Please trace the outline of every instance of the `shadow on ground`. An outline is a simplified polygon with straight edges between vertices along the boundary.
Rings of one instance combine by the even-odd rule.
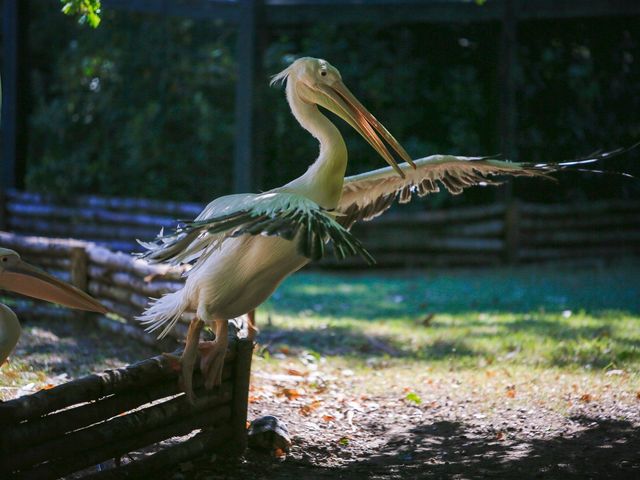
[[[230,479],[234,478],[255,479],[376,479],[515,478],[538,479],[592,478],[631,479],[640,478],[640,430],[630,422],[586,417],[573,418],[582,427],[576,431],[547,439],[518,437],[498,439],[495,432],[482,431],[477,427],[453,421],[438,421],[416,425],[405,429],[398,428],[380,433],[387,441],[360,459],[355,459],[339,467],[328,468],[314,465],[313,460],[335,454],[322,445],[301,445],[306,457],[278,462],[258,453],[250,452],[243,463],[220,462],[199,472],[207,476],[192,478]]]

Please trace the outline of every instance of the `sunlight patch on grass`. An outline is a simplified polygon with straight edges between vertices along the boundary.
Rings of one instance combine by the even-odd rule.
[[[615,265],[607,269],[514,268],[490,270],[412,273],[408,275],[347,275],[303,273],[291,277],[261,310],[259,319],[270,318],[273,325],[262,328],[266,335],[280,333],[280,343],[330,356],[341,356],[354,359],[383,356],[391,351],[404,361],[420,361],[444,368],[471,368],[492,364],[550,368],[579,369],[630,368],[640,366],[640,275],[632,263]]]

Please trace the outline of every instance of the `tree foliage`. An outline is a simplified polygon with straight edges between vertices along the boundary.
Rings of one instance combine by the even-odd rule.
[[[74,15],[79,17],[78,20],[80,24],[88,23],[92,28],[97,28],[101,21],[100,15],[101,11],[101,0],[60,0],[63,5],[62,12],[67,15]]]
[[[32,21],[31,42],[33,56],[30,137],[27,180],[28,188],[65,193],[89,192],[203,201],[230,191],[234,125],[233,108],[236,74],[234,53],[235,30],[223,23],[105,11],[105,24],[89,33],[43,7]],[[436,153],[484,155],[500,152],[498,129],[498,27],[493,24],[453,25],[405,25],[391,29],[373,25],[319,26],[274,31],[266,52],[259,100],[265,113],[257,125],[264,142],[264,162],[258,177],[262,189],[274,187],[302,173],[317,154],[317,143],[292,119],[281,90],[268,88],[268,75],[277,73],[293,59],[303,55],[324,57],[339,68],[347,85],[405,146],[414,158]],[[629,18],[522,23],[520,29],[518,84],[518,132],[519,160],[562,160],[634,143],[640,136],[640,83],[638,34]],[[631,182],[613,177],[599,178],[581,174],[579,181],[562,182],[564,187],[528,182],[515,185],[517,195],[532,200],[635,195],[639,188]],[[385,166],[369,146],[341,121],[335,120],[347,138],[350,156],[349,174]],[[431,202],[478,202],[493,199],[494,190],[474,189],[461,197],[435,196]],[[610,168],[634,171],[633,155],[611,164]]]

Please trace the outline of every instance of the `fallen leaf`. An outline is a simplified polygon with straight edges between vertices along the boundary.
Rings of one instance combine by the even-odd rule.
[[[290,353],[290,349],[288,347],[284,346],[283,346],[278,349],[279,351],[280,352],[286,355],[288,355]]]
[[[505,433],[501,431],[500,431],[496,433],[495,439],[499,441],[501,441],[505,439]]]
[[[515,385],[510,385],[506,387],[506,396],[509,398],[515,398],[516,394],[516,390]]]
[[[636,392],[636,397],[639,401],[640,399],[640,391]]]
[[[593,400],[593,396],[592,395],[588,393],[584,393],[580,398],[580,401],[586,403],[588,403],[592,401]]]
[[[323,415],[322,419],[326,422],[331,422],[335,421],[335,417],[331,415]]]
[[[53,388],[56,386],[53,384],[49,383],[39,388],[41,389],[38,390],[48,390]]]
[[[291,368],[290,367],[287,371],[288,374],[293,376],[297,376],[304,377],[308,375],[306,372],[304,372]]]
[[[302,406],[300,409],[301,414],[307,416],[309,415],[320,406],[323,404],[320,400],[315,400],[309,404]]]
[[[283,388],[280,393],[280,394],[285,396],[288,400],[293,400],[303,395],[302,394],[301,392],[295,389],[291,388]]]
[[[346,446],[349,445],[349,438],[347,437],[341,437],[338,442],[338,444],[342,446]]]
[[[283,458],[286,456],[286,452],[282,449],[280,448],[276,448],[273,453],[275,458]]]

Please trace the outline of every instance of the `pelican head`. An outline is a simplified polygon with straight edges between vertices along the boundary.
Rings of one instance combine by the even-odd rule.
[[[44,300],[77,309],[101,313],[109,312],[104,306],[87,294],[70,285],[23,261],[17,252],[4,248],[0,248],[0,289],[11,291],[38,299]]]
[[[353,127],[382,157],[403,178],[404,174],[387,148],[383,140],[404,160],[415,168],[415,165],[405,150],[380,122],[362,105],[344,84],[339,71],[325,60],[308,57],[303,57],[293,62],[289,67],[272,78],[271,84],[287,81],[287,96],[297,95],[304,103],[318,105],[336,114]]]

